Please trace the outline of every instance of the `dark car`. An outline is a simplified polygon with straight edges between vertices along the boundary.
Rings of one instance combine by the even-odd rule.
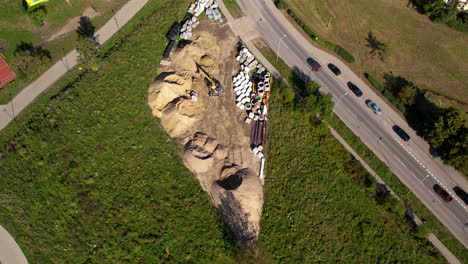
[[[453,199],[452,198],[442,187],[437,184],[436,183],[433,187],[434,190],[445,202],[449,202]]]
[[[403,129],[396,125],[395,124],[392,128],[396,134],[398,134],[399,137],[405,141],[407,141],[411,138],[410,137]]]
[[[307,60],[307,62],[311,67],[314,71],[317,71],[321,70],[321,66],[320,63],[319,63],[315,60],[314,59],[309,57]]]
[[[468,205],[468,195],[464,190],[457,186],[456,185],[453,189],[456,194],[462,199],[464,203]]]
[[[331,62],[330,64],[329,62],[328,67],[334,74],[338,76],[339,74],[340,76],[341,72],[339,68],[333,64]]]
[[[352,82],[348,82],[347,84],[349,88],[357,97],[361,97],[363,94],[361,90],[354,84]]]

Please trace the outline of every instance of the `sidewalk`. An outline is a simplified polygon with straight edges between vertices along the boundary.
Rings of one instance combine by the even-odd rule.
[[[71,50],[66,56],[56,63],[44,73],[35,81],[23,89],[6,105],[0,105],[0,131],[4,129],[12,120],[28,106],[43,92],[56,82],[66,73],[77,64],[78,53],[74,50]],[[130,0],[102,27],[97,31],[95,35],[100,43],[103,44],[109,39],[135,15],[149,0]]]
[[[27,264],[28,262],[25,256],[18,245],[16,243],[13,237],[0,225],[0,264]]]

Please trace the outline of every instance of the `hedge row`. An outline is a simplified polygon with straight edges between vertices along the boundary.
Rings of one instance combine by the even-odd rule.
[[[288,9],[287,12],[306,33],[306,34],[314,40],[315,40],[320,44],[331,50],[337,54],[345,60],[350,63],[354,63],[355,59],[351,53],[350,53],[342,47],[321,39],[319,39],[317,34],[309,27],[290,9]]]
[[[373,86],[378,90],[381,92],[383,92],[385,88],[384,89],[383,85],[378,82],[373,76],[366,72],[365,74],[364,72],[364,74],[366,78],[372,85]]]
[[[277,0],[276,2],[275,0],[275,4],[278,9],[288,9],[288,5],[285,1],[281,0]]]
[[[390,90],[384,88],[383,85],[378,82],[373,76],[366,72],[364,74],[366,78],[371,84],[373,86],[378,90],[394,105],[403,113],[406,113],[406,107],[397,100]]]
[[[287,12],[296,22],[312,39],[317,40],[318,38],[317,34],[310,29],[291,9],[287,9]]]

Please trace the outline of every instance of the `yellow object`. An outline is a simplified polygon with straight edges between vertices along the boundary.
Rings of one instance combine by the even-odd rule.
[[[47,2],[49,0],[25,0],[28,6],[29,7],[30,7],[43,3]]]

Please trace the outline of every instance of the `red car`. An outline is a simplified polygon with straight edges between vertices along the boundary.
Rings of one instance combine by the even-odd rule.
[[[452,199],[452,198],[442,187],[437,184],[436,183],[433,187],[434,191],[441,196],[444,201],[446,202],[450,202]]]

